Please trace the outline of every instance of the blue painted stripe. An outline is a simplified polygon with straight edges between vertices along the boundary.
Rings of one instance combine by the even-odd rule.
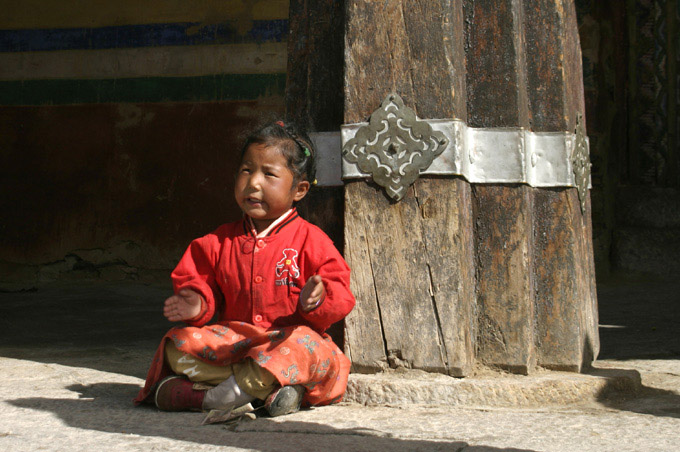
[[[286,40],[288,33],[288,19],[277,20],[255,20],[250,30],[243,35],[235,29],[235,22],[207,25],[191,23],[151,24],[118,26],[95,28],[0,30],[0,52],[50,51],[57,50],[87,50],[160,46],[181,46],[186,45],[279,42]]]

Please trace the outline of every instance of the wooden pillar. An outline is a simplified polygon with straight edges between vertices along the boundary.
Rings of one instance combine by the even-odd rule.
[[[473,187],[478,312],[478,359],[485,364],[502,367],[518,373],[528,373],[537,360],[534,345],[534,295],[530,257],[532,245],[532,199],[530,187],[518,184],[484,184]],[[468,123],[472,127],[529,127],[523,41],[523,23],[519,2],[504,0],[465,1]]]
[[[343,121],[343,87],[345,6],[343,1],[333,0],[291,0],[289,7],[289,21],[288,64],[286,90],[286,118],[305,128],[309,133],[316,132],[338,131]],[[304,218],[321,227],[331,238],[342,252],[343,240],[343,187],[315,187],[303,201],[298,205],[298,209]],[[333,334],[334,339],[340,338],[340,334]]]
[[[593,360],[599,349],[591,221],[589,200],[586,213],[581,215],[577,190],[573,188],[534,188],[518,185],[474,185],[473,194],[479,315],[478,358],[481,362],[526,374],[537,364],[549,368],[578,371]],[[584,113],[581,59],[574,5],[571,1],[526,0],[522,2],[503,0],[465,1],[469,125],[473,127],[522,127],[537,132],[575,131],[577,113]]]
[[[535,188],[522,184],[473,184],[456,176],[436,177],[420,176],[400,202],[391,201],[377,185],[362,180],[346,182],[344,194],[344,254],[352,270],[352,286],[358,304],[345,323],[345,348],[355,371],[372,372],[388,367],[405,366],[464,377],[476,362],[527,374],[536,366],[577,371],[592,361],[598,352],[597,316],[589,202],[583,215],[576,188]],[[537,132],[567,132],[575,129],[577,114],[584,111],[578,38],[573,1],[517,0],[392,0],[386,1],[348,0],[344,2],[292,0],[287,101],[288,115],[314,131],[338,130],[338,125],[366,121],[388,93],[397,92],[421,119],[460,119],[472,127],[520,127]],[[338,191],[316,202],[310,214],[338,198]],[[324,213],[321,221],[337,227],[337,216]],[[342,104],[334,91],[340,78]],[[344,47],[337,39],[344,32]]]
[[[536,287],[536,341],[538,348],[538,364],[548,368],[577,371],[592,362],[599,350],[598,323],[590,205],[588,198],[586,214],[581,214],[578,194],[576,188],[558,188],[554,189],[534,189],[533,225],[535,238],[532,255]],[[538,132],[576,129],[577,113],[585,114],[580,48],[575,9],[572,1],[523,0],[525,28],[528,96],[531,128]]]
[[[288,61],[286,92],[286,120],[293,121],[310,132],[338,131],[343,121],[343,87],[345,6],[343,1],[333,0],[291,0],[289,6],[289,22]],[[343,213],[344,209],[344,191],[342,186],[317,186],[296,206],[302,217],[323,229],[333,241],[336,247],[342,252],[344,240]],[[344,343],[344,326],[341,321],[329,328],[328,333],[341,348]]]
[[[478,359],[486,364],[502,367],[520,373],[527,373],[536,364],[551,368],[577,371],[593,360],[599,350],[590,204],[584,216],[580,212],[578,193],[575,188],[533,188],[521,185],[484,185],[473,186],[473,197],[477,272],[478,322]],[[581,59],[574,5],[571,1],[523,0],[476,0],[466,2],[468,125],[475,127],[521,127],[537,132],[575,131],[577,113],[584,113]]]
[[[353,270],[352,285],[358,300],[357,308],[346,320],[346,349],[356,371],[374,371],[389,366],[401,365],[459,376],[468,375],[474,359],[474,269],[470,185],[460,178],[420,178],[409,190],[405,197],[397,203],[387,200],[381,188],[363,181],[347,183],[345,189],[345,257]],[[421,118],[466,118],[462,7],[459,1],[383,1],[348,0],[345,51],[345,124],[365,121],[388,93],[396,91]]]

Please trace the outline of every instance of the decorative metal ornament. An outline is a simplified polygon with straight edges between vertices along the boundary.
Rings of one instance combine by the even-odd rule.
[[[572,156],[572,166],[581,207],[582,214],[586,214],[586,204],[589,184],[591,173],[591,164],[589,158],[589,152],[585,129],[583,123],[582,114],[578,112],[576,121],[575,140]]]
[[[419,120],[413,110],[405,106],[402,99],[396,94],[390,94],[384,100],[379,108],[372,113],[368,124],[358,129],[355,136],[344,144],[342,152],[344,159],[358,167],[360,171],[371,176],[376,183],[384,188],[388,196],[397,201],[403,198],[407,189],[419,176],[421,171],[427,169],[438,155],[442,153],[449,143],[443,132],[436,131],[425,121]]]

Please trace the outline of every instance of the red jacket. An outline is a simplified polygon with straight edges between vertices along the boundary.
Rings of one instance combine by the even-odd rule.
[[[241,321],[267,328],[273,326],[306,325],[321,333],[334,323],[344,318],[354,306],[355,300],[349,288],[349,268],[331,241],[323,231],[301,218],[295,209],[264,238],[253,237],[246,220],[223,225],[213,232],[192,242],[172,274],[173,285],[176,293],[183,288],[194,290],[202,296],[206,303],[201,314],[187,323],[194,326],[204,326],[218,311],[218,321]],[[323,278],[326,292],[325,300],[315,309],[306,313],[299,308],[298,300],[300,292],[308,278],[316,274]]]

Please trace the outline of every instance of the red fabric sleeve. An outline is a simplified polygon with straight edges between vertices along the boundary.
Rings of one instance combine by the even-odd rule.
[[[171,275],[175,294],[182,289],[189,289],[198,293],[205,302],[205,307],[201,304],[201,314],[184,322],[192,326],[201,326],[206,324],[213,316],[215,312],[215,293],[219,291],[214,277],[219,255],[220,241],[216,232],[195,240],[191,243]]]
[[[324,301],[315,309],[305,313],[301,308],[299,302],[297,310],[300,316],[316,331],[323,332],[334,323],[346,317],[355,305],[355,299],[350,290],[350,269],[329,238],[324,235],[311,242],[306,244],[306,248],[312,245],[309,253],[313,267],[311,272],[305,275],[308,279],[316,273],[322,277],[326,293]]]

